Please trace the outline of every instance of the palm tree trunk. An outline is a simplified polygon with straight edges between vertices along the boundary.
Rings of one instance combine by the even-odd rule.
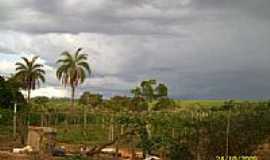
[[[71,100],[71,110],[75,109],[74,108],[75,98],[75,88],[72,84],[71,89],[72,87]]]
[[[29,103],[30,103],[31,95],[31,88],[28,88],[27,101]]]

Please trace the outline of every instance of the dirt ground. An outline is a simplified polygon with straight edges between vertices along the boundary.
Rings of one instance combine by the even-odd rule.
[[[0,160],[55,160],[57,159],[53,157],[48,155],[37,155],[31,154],[33,155],[21,154],[15,154],[8,151],[0,151]]]
[[[0,136],[0,151],[5,151],[12,150],[12,148],[17,147],[22,147],[22,146],[19,140],[15,141],[10,137],[4,137]]]
[[[28,156],[24,154],[17,155],[16,153],[16,155],[11,153],[7,151],[0,151],[0,160],[29,160],[29,156]]]

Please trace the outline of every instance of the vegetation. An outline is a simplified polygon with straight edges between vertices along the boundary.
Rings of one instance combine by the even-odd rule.
[[[231,157],[253,156],[259,145],[269,142],[270,124],[270,102],[251,101],[233,100],[235,101],[215,100],[176,100],[170,99],[168,95],[169,90],[165,83],[159,83],[155,80],[146,80],[140,83],[138,86],[131,90],[132,97],[122,96],[116,96],[104,100],[103,95],[87,91],[82,94],[79,99],[75,99],[75,91],[79,84],[82,84],[91,73],[86,54],[80,54],[81,48],[79,48],[74,55],[67,52],[62,53],[62,57],[56,62],[60,65],[56,74],[58,79],[65,85],[69,85],[72,90],[71,100],[72,112],[67,112],[70,107],[68,98],[60,98],[36,97],[31,99],[31,90],[36,88],[39,83],[45,81],[45,72],[42,65],[36,62],[38,56],[29,60],[23,57],[24,64],[20,62],[16,63],[16,75],[8,78],[0,77],[0,137],[10,135],[12,131],[11,127],[14,114],[11,108],[15,103],[22,108],[27,108],[29,112],[22,112],[20,108],[18,116],[19,128],[18,132],[22,138],[22,144],[24,140],[26,125],[45,126],[52,126],[58,129],[57,141],[63,143],[82,144],[100,147],[94,147],[93,155],[99,152],[103,146],[114,145],[118,147],[127,147],[134,151],[136,149],[142,150],[144,155],[151,154],[158,155],[164,159],[177,160],[181,159],[186,160],[198,159],[203,160],[213,160],[218,158],[227,160]],[[26,107],[26,102],[20,90],[22,88],[27,89],[27,101],[30,102]],[[69,159],[85,159],[79,156],[66,158]]]

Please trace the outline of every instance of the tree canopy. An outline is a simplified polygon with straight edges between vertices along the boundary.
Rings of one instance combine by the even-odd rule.
[[[17,62],[16,65],[16,78],[20,79],[23,85],[22,87],[27,90],[28,94],[27,101],[30,102],[31,92],[32,89],[36,89],[36,87],[40,85],[41,82],[45,82],[45,70],[42,68],[45,67],[41,64],[37,63],[38,56],[36,56],[31,59],[32,60],[25,58],[27,57],[22,57],[23,62]]]
[[[141,82],[140,86],[138,86],[134,89],[131,90],[131,92],[134,96],[135,97],[142,97],[146,100],[151,102],[152,101],[163,97],[167,97],[168,95],[168,89],[166,85],[162,83],[157,84],[157,81],[152,79],[150,80],[146,80]]]

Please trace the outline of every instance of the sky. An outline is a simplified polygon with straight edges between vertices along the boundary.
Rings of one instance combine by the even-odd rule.
[[[168,85],[170,97],[180,99],[270,99],[270,17],[270,0],[124,0],[45,0],[0,0],[0,74],[7,76],[15,72],[15,62],[20,61],[21,56],[30,57],[34,55],[40,56],[39,62],[43,63],[47,72],[47,80],[41,87],[33,92],[33,96],[66,97],[70,96],[70,88],[64,88],[56,78],[55,73],[57,66],[55,62],[63,51],[75,52],[78,47],[82,47],[84,53],[89,54],[89,63],[94,73],[77,89],[77,97],[85,91],[101,93],[106,97],[117,95],[130,95],[130,89],[138,85],[144,79],[154,79]]]

